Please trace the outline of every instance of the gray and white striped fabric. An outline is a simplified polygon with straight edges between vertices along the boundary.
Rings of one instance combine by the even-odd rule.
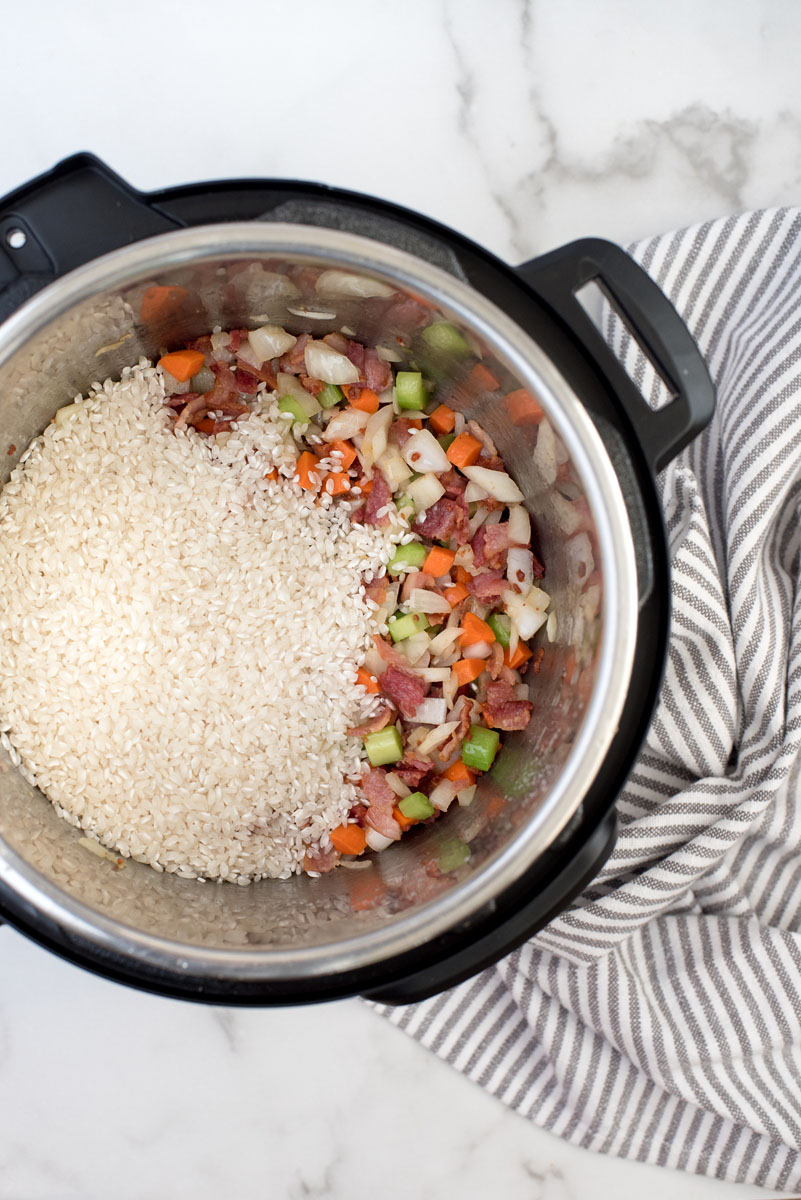
[[[666,679],[650,734],[618,805],[621,827],[617,848],[601,877],[571,910],[494,968],[427,1002],[382,1013],[462,1072],[535,1123],[576,1144],[610,1154],[778,1189],[801,1190],[801,596],[799,592],[799,507],[801,503],[801,209],[753,212],[652,239],[631,249],[685,318],[708,362],[719,393],[712,427],[659,476],[673,566],[673,623]],[[657,386],[640,352],[612,316],[606,334],[645,390],[656,398]]]

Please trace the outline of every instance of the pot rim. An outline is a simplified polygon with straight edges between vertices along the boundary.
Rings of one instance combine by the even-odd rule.
[[[193,262],[279,255],[303,260],[336,259],[338,267],[371,274],[427,297],[477,333],[540,400],[579,472],[595,519],[603,574],[602,632],[594,690],[575,743],[556,781],[533,818],[473,878],[391,923],[336,942],[296,949],[224,948],[198,946],[143,932],[94,910],[54,885],[0,839],[0,884],[30,908],[59,925],[67,935],[124,957],[145,958],[154,967],[184,975],[211,972],[219,978],[242,981],[317,978],[388,960],[490,911],[497,897],[522,878],[575,814],[616,733],[630,678],[637,634],[638,604],[634,546],[621,488],[601,439],[579,399],[542,348],[500,308],[468,284],[417,257],[365,237],[322,227],[279,223],[235,222],[176,230],[112,251],[66,274],[33,296],[0,327],[0,366],[35,333],[90,297]]]

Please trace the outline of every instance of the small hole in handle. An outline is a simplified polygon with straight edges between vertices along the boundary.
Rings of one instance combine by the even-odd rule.
[[[26,244],[28,239],[24,230],[18,227],[14,227],[7,231],[5,240],[7,244],[11,249],[18,250],[23,248]]]

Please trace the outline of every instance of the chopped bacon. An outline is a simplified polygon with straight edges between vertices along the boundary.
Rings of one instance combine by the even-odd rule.
[[[487,565],[495,569],[501,569],[505,564],[506,554],[511,543],[508,534],[509,527],[507,522],[490,525],[483,525],[479,527],[474,535],[471,543],[475,565],[479,567]]]
[[[487,669],[492,680],[498,679],[504,666],[504,649],[496,640],[491,646],[489,658],[487,660]]]
[[[339,332],[335,331],[325,335],[322,339],[326,344],[330,346],[338,352],[347,355],[349,340],[347,336]]]
[[[275,371],[270,360],[266,360],[258,367],[238,356],[236,364],[237,368],[256,378],[257,380],[265,382],[270,390],[274,390],[277,385],[277,379]]]
[[[474,437],[481,442],[484,453],[488,456],[493,457],[497,457],[497,449],[493,441],[487,432],[474,420],[469,420],[467,424],[467,430]]]
[[[391,502],[391,493],[380,469],[374,467],[372,473],[373,486],[367,498],[364,514],[362,520],[365,525],[384,526],[390,522],[388,513],[379,516],[380,511]]]
[[[392,373],[390,365],[379,358],[375,350],[368,348],[365,353],[363,369],[367,386],[378,393],[385,391],[392,383]]]
[[[425,572],[417,571],[410,571],[406,576],[401,590],[400,599],[402,603],[408,602],[412,591],[418,589],[423,590],[431,588],[434,582],[433,577]]]
[[[488,683],[486,697],[481,706],[482,715],[489,726],[504,731],[516,731],[525,729],[530,721],[533,706],[530,701],[520,700],[515,696],[513,686],[504,680]]]
[[[211,354],[211,335],[203,335],[187,343],[187,349],[199,351],[206,357]]]
[[[468,579],[465,585],[470,593],[483,603],[493,606],[497,604],[508,586],[508,582],[502,572],[498,569],[492,569],[475,575]]]
[[[187,393],[188,401],[182,408],[175,425],[175,429],[182,428],[198,419],[206,416],[209,411],[206,395],[200,395],[191,393]]]
[[[332,847],[328,849],[317,848],[308,850],[304,857],[303,866],[305,871],[322,874],[327,873],[334,869],[340,861],[340,854]]]
[[[237,367],[234,373],[237,386],[240,392],[249,395],[255,395],[258,389],[261,380],[248,369]]]
[[[302,372],[298,377],[301,384],[305,390],[316,397],[327,385],[320,380],[315,379]]]
[[[362,375],[364,374],[365,360],[366,351],[364,345],[353,340],[349,340],[347,344],[347,349],[342,352],[345,354]]]
[[[503,460],[498,455],[490,455],[482,450],[478,461],[478,465],[489,470],[494,470],[506,472],[506,468]]]
[[[393,772],[401,778],[408,787],[415,788],[419,787],[422,779],[434,769],[434,764],[429,760],[410,751],[405,754],[401,763],[393,767]]]
[[[310,334],[304,333],[299,336],[294,346],[279,358],[279,368],[281,372],[298,375],[305,372],[305,347],[311,339]]]
[[[427,510],[424,517],[415,521],[414,529],[422,537],[436,541],[445,541],[455,538],[460,546],[467,543],[469,532],[469,512],[463,499],[453,499],[443,497]]]
[[[393,421],[389,428],[388,435],[388,439],[389,443],[402,447],[412,435],[413,419],[404,417],[396,417]]]
[[[393,840],[400,840],[401,828],[391,812],[398,798],[386,781],[386,772],[379,768],[371,768],[364,776],[361,783],[361,790],[370,803],[365,818],[365,823],[380,834]]]
[[[407,658],[391,644],[379,635],[374,635],[373,640],[379,655],[387,664],[401,667],[408,670],[409,662]]]
[[[377,732],[386,726],[391,720],[393,715],[393,711],[390,705],[384,703],[375,715],[359,725],[355,727],[349,728],[346,732],[348,736],[359,737],[364,737],[373,732]]]
[[[280,268],[285,270],[287,275],[299,290],[306,295],[311,295],[315,293],[316,284],[319,277],[319,271],[317,268],[300,264],[295,264],[285,268]]]
[[[430,309],[411,296],[399,295],[392,299],[384,313],[384,321],[387,328],[397,327],[398,329],[411,330],[426,324],[430,318]]]
[[[382,692],[392,700],[406,719],[413,719],[421,702],[425,697],[428,688],[425,682],[418,676],[395,665],[389,665],[380,677],[379,681]]]
[[[229,342],[227,347],[234,356],[238,356],[242,343],[247,341],[249,331],[246,329],[234,329],[229,332]]]
[[[165,397],[163,402],[166,407],[182,409],[184,406],[197,398],[198,393],[186,392],[181,394],[174,394]]]
[[[365,591],[366,597],[374,601],[379,606],[383,604],[386,598],[389,585],[388,577],[385,575],[374,579],[369,583],[365,584]]]
[[[447,472],[443,473],[438,476],[440,482],[445,489],[445,496],[452,499],[458,499],[463,496],[468,482],[464,475],[453,468]]]
[[[467,734],[469,733],[474,702],[465,696],[462,699],[462,705],[459,715],[459,726],[450,737],[438,750],[438,754],[443,761],[447,760],[458,750]]]

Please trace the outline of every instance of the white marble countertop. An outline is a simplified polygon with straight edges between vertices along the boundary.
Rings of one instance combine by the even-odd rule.
[[[49,0],[2,11],[4,70],[0,85],[4,124],[0,195],[80,148],[92,150],[144,190],[213,177],[273,175],[324,181],[387,197],[438,217],[514,262],[586,233],[623,241],[746,207],[798,202],[801,191],[801,119],[797,69],[801,8],[778,0],[676,0],[670,5],[584,0],[407,0],[402,6],[379,0],[217,3],[141,0],[133,7],[86,0],[70,6]],[[356,1000],[314,1009],[218,1011],[141,995],[81,973],[5,929],[0,932],[0,1200],[84,1198],[342,1197],[574,1200],[597,1197],[704,1200],[758,1191],[592,1156],[542,1133],[426,1053]]]

